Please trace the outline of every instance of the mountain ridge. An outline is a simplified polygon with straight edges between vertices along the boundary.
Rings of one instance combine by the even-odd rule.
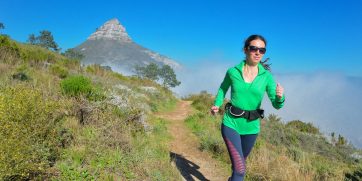
[[[86,65],[93,64],[99,64],[103,66],[110,66],[114,70],[121,73],[127,74],[131,74],[135,66],[143,66],[147,65],[151,63],[155,63],[160,66],[164,65],[168,65],[175,69],[181,69],[182,67],[179,63],[172,59],[159,53],[146,48],[134,42],[128,34],[125,27],[115,18],[114,18],[106,22],[87,38],[87,40],[74,48],[76,50],[81,52],[85,56],[82,60],[82,63]]]

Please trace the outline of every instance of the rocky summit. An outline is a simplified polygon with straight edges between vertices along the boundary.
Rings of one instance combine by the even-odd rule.
[[[134,42],[132,40],[126,31],[126,28],[116,19],[112,19],[106,22],[87,38],[87,40],[79,45],[75,49],[81,52],[85,56],[82,60],[82,64],[88,65],[91,64],[98,64],[104,66],[108,66],[112,68],[112,70],[125,74],[132,74],[135,66],[144,66],[152,62],[157,64],[161,66],[166,64],[170,66],[175,69],[180,69],[181,65],[175,61],[165,56],[146,48],[141,46]]]
[[[132,42],[131,38],[129,36],[126,31],[126,30],[120,23],[117,19],[113,19],[108,21],[94,32],[91,36],[89,36],[88,40],[96,40],[100,39],[111,40],[119,40],[125,42]]]

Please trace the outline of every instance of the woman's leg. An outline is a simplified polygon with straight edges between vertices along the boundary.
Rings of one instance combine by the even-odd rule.
[[[245,173],[245,162],[242,150],[241,137],[236,131],[222,124],[221,129],[223,138],[229,153],[230,158],[232,165],[232,175],[230,179],[228,180],[233,181],[242,181],[244,177]]]
[[[251,134],[249,135],[240,135],[241,142],[243,155],[244,156],[244,160],[246,160],[247,157],[250,153],[256,141],[258,134]]]

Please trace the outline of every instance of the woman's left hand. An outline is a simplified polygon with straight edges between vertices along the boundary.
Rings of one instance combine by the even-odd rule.
[[[282,97],[284,92],[284,88],[279,84],[281,83],[277,83],[276,92],[276,94],[280,100]]]

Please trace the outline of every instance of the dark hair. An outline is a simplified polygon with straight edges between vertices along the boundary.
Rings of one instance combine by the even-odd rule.
[[[249,43],[254,40],[258,40],[258,39],[264,42],[265,46],[267,45],[267,41],[266,40],[263,36],[259,35],[255,35],[257,34],[253,35],[252,35],[248,37],[245,41],[244,46],[244,50],[248,48],[247,47],[251,44]],[[263,61],[261,61],[261,63],[266,70],[271,71],[271,67],[270,69],[271,64],[267,64],[266,62],[270,59],[268,58],[267,58]]]

